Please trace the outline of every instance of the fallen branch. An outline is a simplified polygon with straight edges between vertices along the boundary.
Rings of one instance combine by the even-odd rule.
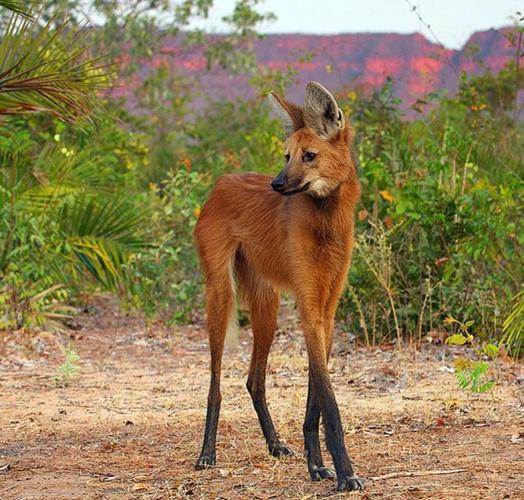
[[[388,479],[402,477],[426,476],[433,475],[438,475],[453,474],[457,473],[466,472],[466,469],[452,469],[450,470],[439,470],[417,471],[411,471],[413,472],[406,471],[396,472],[383,475],[379,476],[370,477],[369,479],[375,481]]]

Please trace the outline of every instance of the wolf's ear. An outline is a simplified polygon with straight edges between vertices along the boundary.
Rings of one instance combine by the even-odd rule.
[[[344,129],[345,123],[342,111],[339,108],[334,98],[329,91],[320,84],[315,82],[309,82],[306,87],[304,102],[304,121],[306,126],[314,130],[316,134],[325,139],[330,139],[336,136],[340,130]]]
[[[289,102],[280,96],[273,92],[271,92],[268,97],[272,106],[282,123],[287,137],[297,130],[304,127],[304,120],[302,108],[294,104]]]

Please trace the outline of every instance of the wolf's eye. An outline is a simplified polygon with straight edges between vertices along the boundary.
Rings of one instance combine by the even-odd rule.
[[[316,156],[316,153],[308,151],[304,153],[303,157],[303,161],[307,163],[308,162],[310,162],[314,160]]]
[[[284,158],[285,158],[286,163],[288,163],[290,159],[290,155],[289,154],[285,154]]]

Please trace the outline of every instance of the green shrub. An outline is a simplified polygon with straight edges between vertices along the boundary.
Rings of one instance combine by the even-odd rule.
[[[353,121],[358,134],[356,148],[363,188],[357,233],[359,238],[349,278],[349,287],[343,298],[340,313],[349,329],[362,333],[368,341],[378,342],[403,335],[420,339],[426,331],[437,329],[447,315],[475,318],[475,333],[494,338],[500,337],[503,321],[510,312],[510,300],[523,282],[522,267],[519,263],[524,241],[522,199],[524,183],[522,177],[522,130],[504,115],[485,109],[480,113],[472,111],[461,94],[456,99],[440,98],[430,114],[412,121],[403,120],[388,85],[368,98],[356,97],[347,104],[353,109]],[[491,153],[498,150],[507,162],[502,170]],[[520,138],[509,150],[505,139],[508,132]]]

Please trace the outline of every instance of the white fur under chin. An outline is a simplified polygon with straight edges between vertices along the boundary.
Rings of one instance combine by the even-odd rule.
[[[309,188],[308,191],[313,193],[317,195],[319,197],[325,197],[329,195],[331,190],[329,185],[328,182],[321,178],[314,180],[313,182]]]

